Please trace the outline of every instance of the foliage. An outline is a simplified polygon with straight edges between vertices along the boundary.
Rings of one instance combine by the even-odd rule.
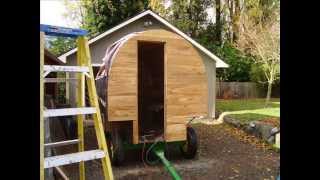
[[[272,90],[272,86],[277,79],[280,78],[280,38],[279,19],[277,18],[270,19],[269,23],[264,20],[258,23],[254,19],[250,17],[246,17],[243,24],[244,30],[240,38],[241,39],[237,44],[238,47],[244,51],[254,56],[254,63],[260,67],[253,70],[261,70],[264,73],[265,79],[268,84],[268,87],[266,101],[266,105],[268,104],[271,94]],[[260,72],[256,71],[254,72]]]
[[[163,17],[167,17],[170,12],[170,8],[167,8],[166,10],[165,6],[165,2],[167,1],[163,0],[149,0],[149,7],[150,9],[158,14]]]
[[[70,21],[78,22],[81,28],[85,29],[89,31],[89,38],[93,37],[120,23],[124,20],[135,15],[148,8],[149,4],[149,0],[85,0],[81,0],[77,3],[65,0],[65,5],[69,12],[64,14],[65,18],[72,20]],[[57,38],[52,40],[49,44],[50,49],[55,55],[59,55],[75,47],[75,40],[70,39],[66,38]],[[160,8],[162,4],[156,3],[154,8]]]
[[[68,12],[63,13],[64,18],[67,19],[70,27],[76,27],[83,26],[84,22],[83,21],[85,14],[85,10],[83,7],[84,1],[76,1],[64,0],[64,6],[66,7],[67,11]]]
[[[60,84],[56,87],[58,88],[57,91],[57,97],[56,101],[57,101],[56,103],[60,104],[64,104],[68,103],[66,97],[66,83],[58,83]],[[66,74],[63,72],[57,72],[57,78],[66,78]]]
[[[211,34],[207,32],[205,32],[200,35],[199,39],[197,39],[199,43],[203,45],[209,50],[222,59],[228,64],[229,64],[229,68],[218,68],[216,71],[216,77],[221,81],[234,81],[241,82],[250,81],[250,71],[252,63],[253,62],[251,57],[249,56],[245,56],[243,53],[230,43],[226,43],[221,46],[217,43],[215,34]],[[215,29],[213,28],[215,27],[210,25],[207,30],[211,32],[211,28]]]
[[[245,4],[246,8],[242,16],[241,22],[243,31],[240,34],[240,39],[236,42],[236,46],[241,50],[247,54],[253,56],[254,65],[252,67],[250,74],[252,75],[251,79],[255,81],[268,84],[267,91],[266,101],[266,105],[268,105],[271,95],[273,85],[276,80],[280,78],[280,29],[279,0],[248,0]]]
[[[70,50],[76,46],[76,40],[73,38],[59,37],[55,37],[53,38],[49,38],[48,41],[48,47],[47,47],[51,53],[52,52],[54,55],[58,56]]]
[[[206,8],[211,4],[211,0],[172,0],[172,14],[170,18],[170,22],[185,33],[194,38],[197,37],[198,34],[204,24],[206,23],[207,19],[207,15]]]
[[[280,4],[280,0],[246,0],[245,3],[245,14],[253,20],[255,24],[267,22],[273,21],[271,20],[276,19],[279,12]]]
[[[227,43],[220,48],[217,48],[215,52],[216,52],[216,55],[225,60],[225,62],[231,67],[227,68],[221,68],[217,69],[217,78],[218,78],[222,81],[234,81],[243,82],[250,81],[250,70],[252,62],[252,58],[244,56],[241,51],[240,51],[232,45]]]
[[[88,30],[91,34],[91,36],[95,36],[100,33],[118,24],[124,20],[133,16],[148,8],[149,0],[93,0],[89,1],[87,0],[83,0],[83,7],[85,10],[85,15],[83,21],[83,28]]]
[[[217,69],[217,76],[220,80],[227,81],[245,81],[266,82],[271,77],[265,75],[268,69],[275,72],[272,78],[275,82],[279,77],[279,63],[275,63],[271,68],[264,62],[262,57],[268,56],[272,54],[274,60],[280,57],[278,35],[274,34],[276,26],[273,26],[275,21],[279,22],[279,4],[280,0],[183,0],[171,0],[171,6],[165,9],[165,3],[169,0],[80,0],[79,4],[66,3],[69,8],[69,18],[80,22],[81,28],[88,29],[92,37],[112,27],[144,10],[149,8],[156,12],[167,19],[174,25],[197,41],[230,65],[228,69]],[[67,50],[72,47],[72,43],[68,40],[58,39],[50,43],[51,49],[55,54],[59,54]],[[212,7],[217,15],[214,23],[208,20],[207,8]],[[264,49],[265,54],[261,54],[261,49]],[[273,29],[267,28],[272,27]]]
[[[266,76],[264,74],[263,68],[257,64],[253,63],[251,66],[250,75],[250,80],[254,82],[262,83],[266,82]]]

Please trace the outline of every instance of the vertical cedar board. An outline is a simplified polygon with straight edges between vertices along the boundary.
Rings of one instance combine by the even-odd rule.
[[[165,42],[165,80],[164,91],[165,99],[164,103],[165,107],[164,111],[165,115],[164,125],[165,129],[165,138],[168,142],[175,141],[186,140],[186,123],[189,117],[193,115],[207,115],[207,78],[203,62],[200,56],[194,47],[188,42],[177,34],[163,30],[148,30],[128,40],[120,49],[116,56],[110,72],[108,95],[109,105],[108,109],[109,121],[133,120],[133,142],[138,144],[138,119],[137,92],[138,88],[137,71],[137,41],[152,41]]]

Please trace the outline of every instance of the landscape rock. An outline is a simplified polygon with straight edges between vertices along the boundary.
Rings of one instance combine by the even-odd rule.
[[[272,134],[271,129],[272,131],[273,127],[269,125],[260,123],[256,123],[255,134],[255,136],[259,137],[264,140],[267,141],[268,141]]]
[[[230,117],[226,116],[224,116],[223,121],[226,123],[231,125],[235,127],[243,130],[247,133],[255,136],[269,143],[270,144],[274,144],[275,142],[275,134],[280,131],[279,130],[277,127],[274,127],[269,124],[263,123],[258,121],[254,121],[249,123],[244,123],[240,121]],[[222,114],[218,112],[217,114]]]

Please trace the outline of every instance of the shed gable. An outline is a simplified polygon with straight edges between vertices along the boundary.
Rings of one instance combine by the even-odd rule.
[[[129,25],[137,21],[141,21],[142,20],[146,17],[150,19],[150,15],[151,16],[153,23],[160,24],[166,28],[163,29],[167,29],[172,31],[179,35],[188,41],[195,47],[200,50],[200,51],[211,59],[215,61],[216,61],[216,66],[219,67],[227,67],[229,66],[225,63],[219,58],[213,54],[205,48],[188,36],[175,27],[167,21],[155,13],[150,10],[147,10],[124,22],[115,27],[110,29],[94,38],[89,41],[89,45],[90,45],[103,38],[107,36],[111,38],[113,33],[118,31],[122,29],[130,29]],[[77,50],[77,48],[74,49],[60,56],[59,55],[59,59],[65,62],[67,61],[67,57],[74,54]],[[154,28],[152,24],[152,26],[148,26],[146,27],[144,23],[146,21],[144,20],[142,24],[141,23],[139,28]],[[134,31],[136,29],[132,29],[131,32],[132,30]]]

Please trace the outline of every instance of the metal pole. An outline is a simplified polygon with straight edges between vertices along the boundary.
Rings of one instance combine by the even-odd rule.
[[[158,145],[159,146],[157,146],[153,148],[153,152],[158,156],[164,165],[166,169],[170,174],[174,180],[181,180],[181,177],[176,170],[166,158],[165,159],[163,147]]]

